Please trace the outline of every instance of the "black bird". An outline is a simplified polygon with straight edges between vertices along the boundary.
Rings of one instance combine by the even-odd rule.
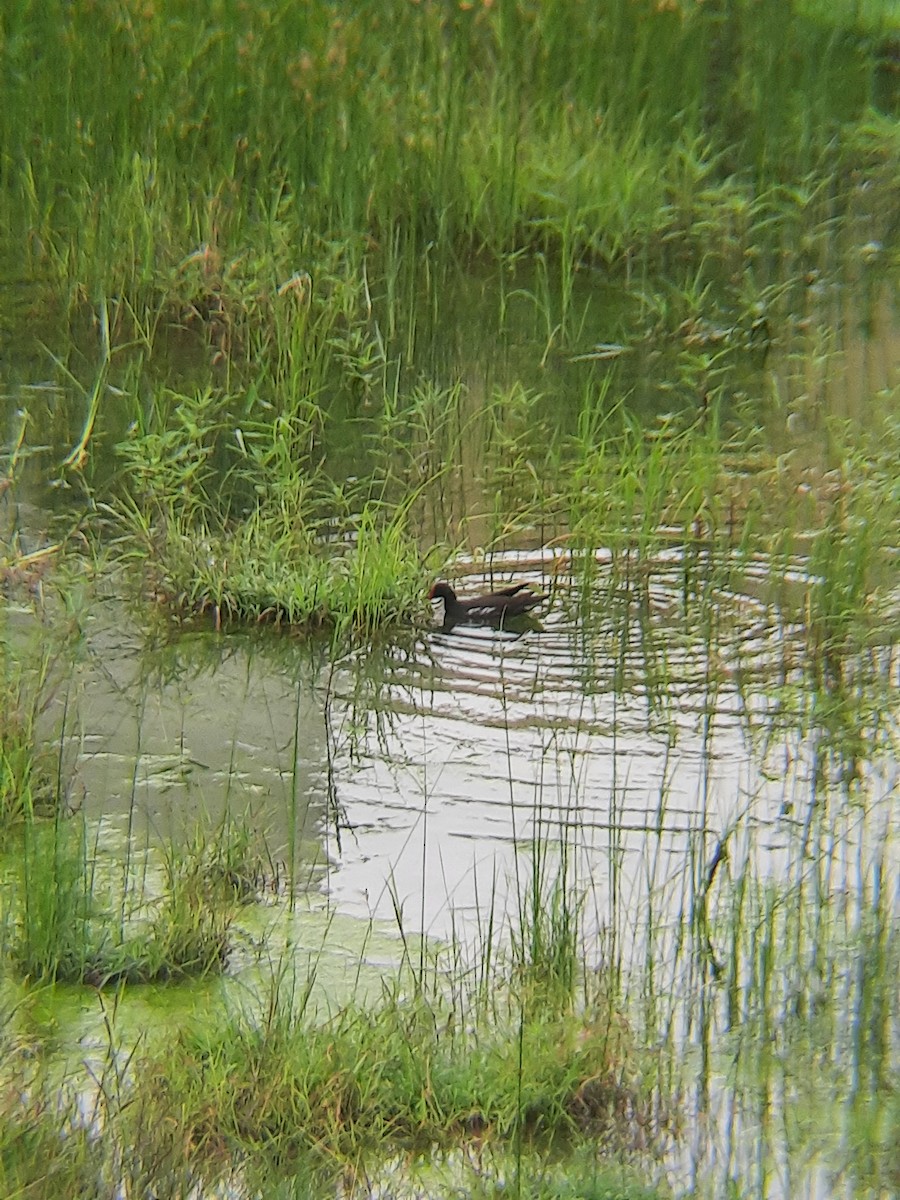
[[[547,594],[534,593],[525,583],[513,584],[493,592],[460,599],[448,582],[438,580],[429,591],[429,599],[444,601],[444,625],[450,625],[462,622],[492,624],[501,624],[513,618],[521,616],[547,599]]]

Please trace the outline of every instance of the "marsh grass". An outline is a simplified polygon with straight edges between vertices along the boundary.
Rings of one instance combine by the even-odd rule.
[[[124,464],[118,498],[109,511],[131,536],[132,556],[144,566],[146,584],[177,616],[188,617],[210,612],[218,625],[232,620],[280,623],[307,629],[329,626],[371,629],[413,614],[419,606],[422,584],[420,555],[408,530],[411,499],[390,506],[381,499],[386,485],[375,480],[341,486],[332,483],[320,468],[317,451],[316,415],[308,412],[293,419],[252,410],[253,400],[243,401],[247,420],[235,423],[233,396],[207,392],[180,396],[162,395],[140,416],[119,451]]]
[[[209,613],[218,627],[231,622],[265,622],[308,631],[331,626],[369,631],[411,616],[421,608],[422,575],[420,557],[406,530],[402,515],[381,523],[376,506],[369,506],[355,518],[346,518],[337,541],[333,524],[326,525],[327,538],[308,529],[297,532],[278,523],[268,523],[261,512],[250,521],[216,532],[204,525],[172,520],[148,562],[148,572],[157,596],[173,614],[184,619]],[[204,557],[197,558],[198,543]]]
[[[405,256],[539,251],[560,264],[563,333],[567,329],[566,280],[581,261],[620,262],[664,249],[667,238],[691,225],[698,205],[715,228],[716,186],[740,192],[748,212],[759,192],[824,173],[833,159],[835,123],[850,129],[876,102],[893,111],[888,90],[876,85],[882,57],[876,19],[845,7],[825,15],[807,5],[741,2],[720,13],[692,3],[667,5],[619,0],[600,11],[553,3],[535,9],[368,3],[350,13],[335,3],[309,11],[277,0],[251,10],[228,3],[214,21],[102,2],[75,14],[57,3],[10,13],[5,29],[10,65],[0,100],[2,142],[10,149],[0,197],[22,263],[69,312],[110,297],[145,333],[191,310],[226,356],[252,347],[241,331],[272,325],[278,290],[293,277],[317,276],[330,244],[354,245],[357,277],[361,249],[403,245]],[[105,81],[100,89],[82,67],[89,63]]]
[[[172,1054],[152,1067],[144,1104],[168,1106],[177,1094],[182,1119],[174,1138],[190,1138],[198,1161],[213,1176],[245,1153],[275,1165],[306,1163],[312,1168],[336,1173],[344,1164],[381,1163],[395,1153],[434,1154],[474,1139],[507,1142],[519,1129],[529,1138],[571,1139],[603,1129],[612,1137],[630,1124],[639,1093],[622,1079],[622,1057],[628,1037],[622,1027],[613,1038],[603,1022],[536,1015],[523,1026],[461,1028],[452,1011],[426,1001],[420,987],[412,998],[389,989],[373,1011],[351,1004],[328,1018],[291,1004],[290,995],[270,993],[261,1013],[223,1013],[215,1024],[185,1035]],[[153,1119],[145,1126],[169,1137],[167,1124]]]
[[[18,884],[7,920],[8,953],[17,970],[32,982],[84,983],[99,988],[139,983],[162,982],[217,974],[225,967],[231,948],[231,930],[239,905],[251,890],[253,876],[247,853],[247,839],[199,839],[178,853],[171,847],[164,857],[164,885],[158,895],[149,889],[147,872],[116,885],[97,847],[88,845],[86,823],[77,820],[31,821],[25,822]]]
[[[867,430],[833,424],[830,448],[835,465],[807,466],[799,455],[795,464],[760,450],[757,430],[745,430],[721,418],[715,406],[691,420],[669,415],[650,428],[588,399],[558,468],[559,492],[543,499],[544,509],[560,513],[560,564],[577,585],[576,597],[591,605],[606,555],[612,563],[602,571],[608,586],[636,594],[675,553],[683,571],[683,607],[698,632],[721,615],[727,596],[743,592],[748,578],[764,569],[766,602],[776,605],[780,620],[802,627],[808,666],[817,677],[820,694],[882,675],[884,654],[895,639],[893,565],[900,522],[900,500],[892,464],[898,447],[894,420],[878,420]]]
[[[561,830],[545,837],[545,823],[539,819],[530,847],[530,870],[520,883],[519,916],[511,926],[509,953],[516,981],[515,992],[521,1004],[521,1021],[574,1012],[581,1008],[586,983],[583,950],[581,943],[581,910],[585,896],[580,894],[574,868],[574,849]]]
[[[25,815],[52,803],[55,764],[50,756],[37,750],[34,734],[33,715],[23,710],[21,681],[14,678],[14,673],[3,654],[3,672],[6,690],[6,698],[0,718],[0,827],[6,830]]]
[[[791,884],[776,888],[739,861],[722,869],[729,886],[719,886],[711,932],[723,965],[719,988],[696,1032],[696,1040],[705,1044],[711,1032],[726,1054],[733,1056],[733,1112],[758,1125],[762,1145],[783,1137],[798,1162],[811,1153],[820,1155],[831,1174],[849,1179],[859,1195],[889,1194],[898,1179],[897,1110],[888,1076],[898,1033],[892,982],[897,969],[896,877],[881,860],[878,848],[856,846],[857,864],[844,857],[834,844],[835,834],[855,840],[863,823],[837,811],[811,817],[809,850],[792,872]],[[844,873],[860,870],[852,901],[842,894]]]
[[[510,1171],[517,1180],[516,1194],[532,1198],[595,1197],[605,1200],[652,1200],[664,1194],[641,1184],[636,1169],[597,1152],[590,1138],[579,1137],[570,1126],[592,1123],[586,1110],[602,1107],[607,1148],[622,1117],[581,1089],[568,1116],[555,1111],[556,1099],[568,1095],[582,1073],[603,1063],[603,1056],[585,1046],[551,1046],[552,1025],[528,1035],[528,1048],[545,1067],[529,1093],[531,1132],[518,1159],[505,1154],[499,1122],[512,1101],[510,1079],[518,1069],[499,1044],[479,1046],[472,1064],[462,1062],[462,1045],[436,1053],[434,1014],[387,1001],[380,1018],[347,1009],[317,1030],[276,1010],[284,1002],[259,997],[263,1007],[252,1020],[223,1013],[217,1030],[176,1038],[171,1058],[130,1054],[124,1062],[112,1031],[114,1014],[109,1012],[107,1053],[95,1069],[96,1097],[79,1100],[73,1078],[51,1089],[11,1046],[5,1050],[0,1068],[17,1101],[0,1109],[0,1179],[9,1194],[41,1198],[123,1191],[181,1200],[226,1186],[237,1194],[269,1197],[328,1196],[338,1180],[346,1195],[362,1195],[398,1169],[436,1194],[464,1185],[473,1196],[495,1196]],[[568,1153],[548,1152],[549,1141],[561,1119],[567,1126]],[[184,1106],[178,1119],[163,1103],[162,1088],[172,1084]],[[269,1089],[261,1107],[251,1099],[260,1083]],[[570,1073],[559,1069],[559,1060],[571,1053]],[[223,1076],[230,1066],[234,1074],[231,1088]],[[485,1116],[495,1116],[499,1125],[487,1127]]]
[[[4,623],[0,630],[0,685],[3,689],[3,702],[0,706],[0,831],[9,831],[36,814],[45,817],[68,810],[70,799],[59,747],[42,735],[46,715],[64,688],[69,659],[79,635],[76,626],[64,620],[57,622],[51,634],[43,630],[35,637],[15,631]],[[17,556],[10,570],[17,587],[24,579],[31,587],[40,582],[55,548],[30,556]]]
[[[681,1085],[687,1121],[709,1120],[725,1090],[723,1190],[772,1194],[769,1162],[816,1157],[857,1196],[898,1191],[896,867],[858,836],[882,758],[895,753],[897,426],[879,420],[867,431],[829,419],[824,385],[836,355],[816,293],[840,278],[874,290],[896,266],[896,26],[884,5],[801,2],[542,4],[220,4],[208,18],[193,6],[51,0],[4,13],[0,127],[4,266],[87,352],[49,352],[79,411],[47,421],[66,449],[59,483],[89,482],[143,588],[180,619],[267,622],[332,632],[332,655],[347,632],[391,631],[416,617],[429,574],[458,547],[553,546],[587,656],[593,612],[610,615],[618,689],[637,639],[650,715],[664,729],[678,700],[668,638],[703,661],[704,755],[711,753],[722,645],[734,657],[749,738],[761,755],[789,731],[810,763],[803,794],[783,797],[792,855],[783,887],[751,866],[758,835],[746,804],[720,829],[703,779],[673,924],[650,883],[633,915],[622,892],[618,780],[609,799],[609,918],[602,969],[588,971],[581,925],[592,882],[577,875],[578,810],[567,833],[546,827],[517,851],[514,914],[483,908],[474,966],[456,942],[448,976],[411,951],[379,1004],[313,1012],[309,984],[278,975],[254,1003],[214,1013],[123,1075],[111,1050],[103,1134],[95,1139],[35,1083],[1,1090],[22,1104],[0,1106],[0,1173],[10,1195],[95,1194],[99,1170],[110,1191],[188,1197],[217,1186],[269,1196],[370,1188],[369,1165],[461,1152],[509,1155],[471,1184],[473,1195],[619,1196],[618,1186],[575,1168],[590,1139],[620,1146],[665,1124]],[[61,755],[43,760],[38,726],[50,668],[26,686],[4,638],[0,716],[0,818],[23,851],[3,908],[7,958],[28,980],[112,987],[220,974],[233,944],[237,908],[261,883],[246,837],[165,850],[154,891],[111,872],[85,821],[64,819]],[[536,351],[526,372],[464,379],[448,347],[448,297],[460,283],[493,290],[486,324],[515,343],[514,308],[525,308]],[[728,608],[752,575],[782,656],[745,660]],[[629,346],[607,346],[592,287],[595,275],[629,291]],[[639,381],[604,357],[634,352],[662,381],[651,419],[628,411]],[[680,570],[667,638],[653,609],[654,585]],[[0,562],[4,583],[41,584],[36,565],[14,551]],[[0,486],[2,500],[26,456],[24,414]],[[670,1055],[638,1049],[661,1041],[701,1063],[693,1085]],[[661,838],[672,800],[664,783],[644,835]],[[105,437],[116,441],[120,473],[108,488],[100,457]],[[798,415],[822,440],[813,449],[789,435]],[[787,380],[753,373],[787,352]],[[380,681],[360,694],[357,714],[380,705]],[[628,941],[645,937],[639,970],[625,960]],[[556,1148],[566,1149],[573,1176],[553,1175]],[[810,319],[817,328],[791,360],[797,330]]]
[[[512,913],[489,912],[474,968],[459,947],[450,947],[451,975],[425,957],[407,955],[401,976],[387,984],[381,1003],[313,1010],[311,981],[278,974],[256,999],[210,1014],[155,1054],[142,1055],[109,1108],[107,1149],[114,1141],[128,1177],[176,1196],[233,1182],[325,1193],[336,1179],[372,1180],[387,1161],[486,1151],[524,1195],[563,1195],[578,1173],[549,1177],[553,1154],[575,1164],[586,1146],[642,1147],[678,1132],[678,1116],[712,1112],[723,1072],[727,1080],[726,1172],[764,1195],[783,1130],[796,1164],[815,1154],[837,1175],[852,1179],[857,1195],[889,1193],[896,1180],[896,1120],[891,1077],[897,1034],[893,1000],[897,964],[895,869],[859,838],[864,778],[816,771],[813,762],[784,886],[756,873],[750,854],[756,836],[746,810],[725,830],[709,829],[714,814],[704,798],[684,875],[682,905],[676,924],[652,920],[663,904],[650,883],[636,913],[616,877],[617,837],[614,799],[609,834],[611,912],[608,960],[589,970],[581,923],[592,883],[574,870],[581,832],[575,809],[564,829],[550,826],[539,794],[535,837],[517,849],[518,885]],[[138,945],[110,929],[127,911],[120,900],[106,906],[98,867],[80,844],[63,840],[45,823],[46,848],[32,859],[38,890],[35,914],[36,977],[75,963],[72,979],[93,983],[186,978],[211,948],[210,972],[221,968],[219,925],[199,948],[195,903],[228,909],[245,846],[206,854],[202,838],[170,861],[157,911],[182,932]],[[645,506],[657,522],[672,511],[695,515],[710,483],[706,468],[719,461],[717,432],[669,429],[648,436],[626,426],[622,489],[611,497],[631,521],[610,572],[647,590],[670,534],[642,520]],[[818,587],[833,573],[837,611],[890,604],[891,581],[879,559],[893,524],[892,452],[885,444],[882,457],[871,456],[859,498],[838,489],[813,578],[805,578],[796,614],[809,611]],[[795,660],[790,681],[808,704],[785,718],[816,754],[842,753],[824,742],[827,700],[841,694],[847,727],[865,710],[878,675],[842,640],[839,647],[846,687]],[[741,537],[701,538],[691,520],[689,530],[703,548],[682,591],[686,610],[703,618],[693,633],[708,655],[725,627],[712,619],[715,589]],[[859,548],[857,519],[870,508],[881,550],[864,542],[860,568],[848,572],[847,555]],[[654,687],[662,713],[673,682],[666,654],[660,653]],[[643,973],[627,962],[628,937],[648,939]],[[34,1166],[26,1146],[12,1155],[23,1178]],[[748,1163],[742,1138],[750,1129],[762,1164]],[[686,1047],[685,1077],[664,1047]],[[662,789],[655,836],[665,828],[668,798]],[[704,697],[712,712],[717,679],[710,677]],[[692,477],[696,486],[684,510],[677,509]],[[804,561],[785,556],[783,576]],[[776,572],[772,594],[787,604]],[[536,1180],[526,1175],[541,1158],[545,1164]],[[804,647],[807,627],[800,622],[794,636]]]
[[[809,559],[810,576],[814,581],[810,598],[808,637],[811,659],[827,680],[836,684],[845,678],[845,669],[860,649],[890,640],[889,614],[892,563],[897,533],[900,528],[900,496],[886,457],[879,459],[857,453],[842,464],[838,492],[811,544]],[[886,443],[892,444],[891,430],[886,430]]]
[[[0,1187],[5,1195],[27,1197],[31,1200],[48,1200],[63,1195],[75,1197],[97,1195],[107,1163],[107,1148],[79,1122],[76,1103],[73,1098],[67,1103],[50,1089],[30,1091],[34,1084],[17,1079],[18,1087],[15,1092],[7,1091],[0,1109]]]

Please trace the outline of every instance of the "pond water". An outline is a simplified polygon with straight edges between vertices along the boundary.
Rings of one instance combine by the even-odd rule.
[[[266,893],[244,916],[225,986],[248,987],[288,946],[301,964],[315,962],[322,994],[337,999],[401,963],[413,938],[459,945],[477,961],[489,925],[506,937],[516,924],[538,861],[548,897],[561,870],[582,907],[581,952],[586,971],[613,966],[646,1005],[646,1034],[705,1057],[689,1107],[704,1131],[670,1167],[674,1181],[711,1176],[719,1190],[734,1176],[766,1196],[834,1195],[834,1176],[813,1159],[798,1176],[777,1119],[792,1103],[786,1070],[768,1096],[767,1121],[726,1072],[742,1055],[734,1046],[742,1005],[718,983],[731,962],[733,993],[750,992],[759,932],[767,918],[767,888],[840,918],[840,940],[860,928],[875,885],[897,897],[900,862],[896,694],[900,662],[893,636],[859,650],[839,688],[816,687],[803,626],[806,565],[743,556],[708,572],[678,544],[647,559],[596,552],[589,567],[529,529],[511,540],[520,548],[457,557],[454,583],[469,593],[515,578],[550,593],[537,618],[520,629],[443,628],[438,616],[362,645],[300,638],[286,632],[177,628],[123,599],[128,589],[113,572],[89,583],[76,616],[83,630],[74,664],[46,720],[63,726],[61,746],[75,804],[100,855],[153,881],[155,848],[234,821],[251,829],[264,853]],[[52,422],[22,486],[0,495],[4,524],[25,551],[38,547],[44,531],[83,501],[46,490],[46,462],[63,438]],[[880,298],[871,310],[877,339],[846,334],[843,380],[864,378],[867,396],[896,381],[898,338],[892,311]],[[34,1026],[68,1021],[76,1046],[100,1045],[101,1009],[63,988],[55,1008],[44,996],[29,1009]],[[206,1003],[216,984],[135,996],[134,1027]],[[795,442],[820,436],[820,409],[792,369],[780,423],[792,417]],[[22,632],[62,617],[49,577],[41,595],[10,602],[9,622]],[[462,483],[442,515],[450,527],[463,512],[472,551],[486,531]],[[6,420],[10,443],[22,404],[54,410],[55,391],[9,389]],[[783,1006],[809,964],[798,945],[785,966]],[[477,447],[460,451],[471,478],[484,482]],[[846,416],[861,401],[843,385],[836,406]],[[734,893],[753,896],[736,922]],[[649,961],[654,962],[652,995],[644,990]],[[698,985],[709,1011],[698,1015]]]
[[[136,614],[114,596],[89,605],[77,667],[56,705],[65,709],[64,753],[72,774],[72,800],[87,818],[144,846],[186,839],[200,821],[214,828],[229,818],[246,820],[260,837],[285,892],[316,891],[341,913],[390,925],[402,909],[404,930],[444,939],[474,921],[488,898],[500,915],[515,906],[522,853],[543,838],[575,848],[595,933],[617,918],[633,941],[652,897],[655,920],[675,920],[691,888],[690,876],[729,831],[752,826],[761,869],[780,876],[808,830],[827,731],[817,726],[803,666],[801,631],[757,597],[764,565],[742,572],[756,587],[742,593],[722,588],[715,597],[716,631],[693,628],[684,604],[683,557],[675,551],[647,565],[642,584],[612,590],[609,562],[600,561],[588,611],[567,578],[531,554],[494,557],[491,574],[552,587],[543,615],[521,631],[435,623],[332,656],[328,647],[285,634],[202,631],[148,635]],[[888,760],[845,765],[874,802],[865,821],[879,843],[891,827],[878,805],[892,790]],[[893,650],[879,649],[867,685],[889,695],[898,673]],[[456,582],[462,589],[485,590],[492,577],[475,568]],[[848,788],[837,765],[834,786]]]

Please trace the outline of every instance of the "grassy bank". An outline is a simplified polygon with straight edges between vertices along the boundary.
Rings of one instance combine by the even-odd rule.
[[[221,3],[202,15],[177,3],[161,7],[99,2],[80,10],[61,3],[19,6],[4,15],[0,142],[4,148],[0,202],[15,239],[5,252],[66,313],[114,300],[119,321],[146,334],[162,318],[212,322],[225,333],[236,308],[251,321],[265,318],[295,273],[319,274],[337,244],[353,278],[371,258],[378,279],[397,279],[408,261],[422,254],[541,252],[574,268],[580,260],[648,262],[674,240],[677,254],[718,253],[731,240],[735,262],[783,207],[784,231],[809,224],[812,182],[858,166],[853,130],[867,117],[875,154],[895,154],[886,130],[875,136],[878,110],[894,115],[890,14],[796,3],[706,4],[619,0],[599,8],[565,3],[447,5],[386,0],[355,6]]]

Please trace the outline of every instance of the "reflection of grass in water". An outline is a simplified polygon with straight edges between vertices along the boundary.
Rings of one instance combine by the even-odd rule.
[[[742,618],[739,582],[752,561],[699,536],[683,556],[652,557],[672,536],[665,530],[626,522],[622,539],[628,551],[607,561],[589,554],[583,576],[573,573],[584,600],[574,641],[591,651],[590,626],[602,629],[601,653],[613,637],[624,646],[629,622],[646,629],[630,656],[643,664],[657,641],[662,652],[650,658],[659,713],[678,703],[686,679],[673,676],[667,657],[677,633],[699,661],[690,677],[702,691],[694,703],[704,714],[704,756],[712,766],[718,695],[738,687],[753,736],[805,761],[799,775],[788,769],[779,821],[735,790],[733,826],[716,830],[717,810],[698,797],[697,833],[687,835],[684,894],[673,909],[654,889],[651,868],[636,913],[624,913],[615,882],[618,858],[614,804],[610,815],[609,886],[613,930],[647,929],[644,967],[632,981],[651,1037],[662,1028],[668,1041],[700,1049],[699,1081],[688,1104],[704,1112],[722,1096],[722,1053],[735,1052],[736,1071],[726,1065],[730,1160],[747,1194],[761,1194],[773,1165],[786,1150],[799,1179],[812,1163],[855,1179],[857,1195],[888,1194],[896,1187],[898,1118],[891,1081],[896,1072],[897,880],[897,828],[890,811],[891,763],[898,759],[892,681],[895,670],[892,561],[899,520],[891,449],[844,474],[844,487],[819,499],[828,523],[813,539],[813,560],[794,554],[769,565],[760,600]],[[562,893],[531,888],[522,955],[539,950],[543,971],[554,973],[555,948],[566,942],[569,918],[590,896],[590,882],[572,877]],[[643,603],[625,604],[618,610],[599,600],[626,590],[645,596],[663,581],[670,599],[681,597],[677,627]],[[766,838],[788,835],[790,859],[779,884],[768,875]],[[663,479],[662,502],[677,504],[683,491]],[[745,1135],[760,1149],[756,1167],[742,1142]],[[656,818],[664,825],[667,800],[663,783]],[[580,814],[575,800],[568,817],[577,831]],[[606,531],[601,501],[597,528]],[[645,535],[643,554],[630,550]],[[671,585],[684,570],[684,588]]]
[[[736,790],[734,823],[717,831],[715,810],[700,804],[697,832],[689,837],[679,922],[656,929],[652,913],[665,909],[649,885],[637,922],[648,930],[644,970],[638,974],[642,1007],[653,1027],[700,1051],[700,1067],[690,1062],[688,1091],[701,1113],[722,1098],[722,1055],[726,1055],[727,1153],[754,1196],[784,1152],[799,1179],[811,1163],[856,1179],[857,1195],[882,1194],[896,1186],[898,1115],[889,1080],[896,1074],[897,1040],[894,981],[898,971],[896,827],[889,781],[898,752],[891,686],[896,657],[880,643],[891,638],[890,595],[884,593],[884,568],[897,527],[896,490],[889,477],[873,471],[866,486],[843,496],[841,517],[815,539],[815,575],[805,559],[792,563],[802,585],[793,601],[793,626],[787,635],[779,622],[792,623],[786,598],[762,658],[759,626],[744,667],[740,620],[731,641],[728,681],[714,676],[731,620],[720,603],[714,625],[694,627],[692,641],[714,673],[707,681],[709,718],[715,718],[717,690],[737,683],[763,761],[771,748],[800,757],[801,767],[787,770],[779,820]],[[789,857],[782,871],[764,843],[787,835]],[[854,517],[845,518],[847,505],[868,514],[862,537]],[[741,1143],[748,1133],[757,1147],[756,1166]],[[819,658],[823,625],[832,662]],[[672,687],[663,678],[659,692],[664,705]],[[770,582],[773,596],[782,594],[777,575]]]

